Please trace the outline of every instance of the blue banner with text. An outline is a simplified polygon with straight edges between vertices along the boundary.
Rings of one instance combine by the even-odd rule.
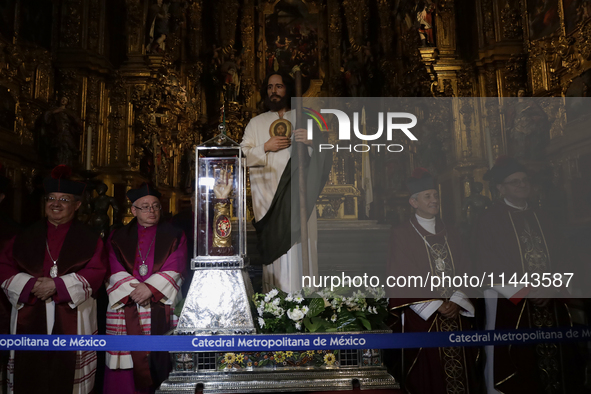
[[[100,335],[89,336],[69,335],[0,335],[0,350],[61,351],[83,350],[112,351],[226,352],[231,351],[245,352],[254,351],[297,350],[370,349],[411,348],[500,345],[524,345],[545,342],[575,342],[591,340],[591,327],[573,327],[549,329],[473,331],[422,333],[328,333],[257,335],[234,335],[200,336],[178,335],[150,336],[122,336]]]

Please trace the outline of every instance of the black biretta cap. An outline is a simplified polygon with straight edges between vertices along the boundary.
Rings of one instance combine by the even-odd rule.
[[[161,197],[161,193],[151,184],[144,182],[136,189],[130,189],[126,194],[129,199],[132,203],[138,199],[150,195],[154,196],[159,199]]]
[[[407,187],[411,195],[427,190],[436,189],[436,184],[434,179],[427,169],[421,167],[417,167],[413,172],[410,178],[406,180]]]
[[[515,159],[511,157],[507,156],[499,156],[495,162],[492,168],[485,173],[483,177],[484,180],[498,184],[502,183],[509,176],[513,174],[518,172],[522,172],[527,173],[527,169]]]
[[[86,187],[86,183],[70,180],[70,178],[72,171],[70,167],[66,165],[57,165],[52,171],[50,177],[46,177],[43,182],[45,193],[64,193],[79,196],[83,194]]]

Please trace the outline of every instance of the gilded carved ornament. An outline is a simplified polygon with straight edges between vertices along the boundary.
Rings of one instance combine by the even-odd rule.
[[[461,151],[462,159],[468,159],[472,158],[473,154],[472,129],[474,130],[472,123],[473,122],[474,108],[471,101],[465,99],[460,101],[461,105],[460,109],[460,113],[462,117],[462,122],[464,126],[463,133],[456,137],[458,140],[459,147]],[[466,138],[465,139],[465,145],[463,148],[461,142],[462,137]]]
[[[551,139],[561,136],[566,127],[566,108],[561,101],[556,101],[552,100],[547,102],[544,108],[547,114],[552,115],[553,121],[551,124],[549,133]]]
[[[457,83],[458,97],[469,97],[473,96],[473,87],[475,79],[475,73],[473,69],[469,66],[465,66],[458,72]]]
[[[563,91],[568,88],[569,78],[578,76],[582,71],[581,67],[585,61],[591,59],[591,21],[587,20],[569,35],[565,35],[564,26],[557,33],[546,39],[526,42],[526,46],[530,59],[530,72],[534,94],[539,94],[557,87]]]
[[[52,80],[51,77],[52,71],[49,65],[42,64],[37,67],[35,74],[35,89],[34,98],[47,102],[49,101],[50,93],[50,89]]]
[[[496,74],[496,70],[493,68],[487,68],[485,72],[485,82],[486,96],[489,97],[494,97],[498,96],[497,78]]]
[[[4,66],[0,70],[0,76],[12,81],[22,80],[27,81],[30,79],[30,74],[26,67],[25,58],[25,51],[17,45],[7,44],[0,42],[0,65]]]
[[[331,13],[329,19],[329,29],[331,33],[333,33],[337,34],[341,32],[341,23],[340,16],[336,13]]]
[[[577,32],[577,40],[579,48],[581,54],[585,60],[591,60],[591,21],[589,21]]]
[[[252,97],[253,97],[255,89],[255,84],[253,79],[251,78],[244,78],[244,79],[241,84],[241,91],[245,101],[247,104]]]
[[[505,3],[501,10],[501,24],[503,32],[503,37],[506,39],[518,39],[522,38],[523,34],[522,24],[522,20],[520,8],[520,2],[513,0],[505,0]]]
[[[109,148],[108,153],[108,163],[113,164],[118,162],[120,158],[120,137],[126,133],[126,125],[125,118],[127,99],[127,91],[123,80],[119,74],[116,74],[115,80],[111,83],[109,91],[109,123],[108,144]]]
[[[75,69],[59,69],[58,74],[59,88],[56,92],[56,96],[60,97],[64,96],[68,98],[70,108],[79,114],[79,104],[80,106],[79,98],[81,90],[81,76],[79,71]]]
[[[21,113],[16,115],[22,118],[21,128],[17,127],[17,132],[21,139],[21,143],[33,144],[33,131],[35,128],[35,122],[43,112],[41,108],[37,105],[29,101],[21,101],[18,106],[18,111]]]
[[[136,85],[133,89],[131,101],[135,109],[134,125],[135,129],[135,141],[133,141],[133,149],[135,153],[135,160],[131,163],[134,169],[141,169],[141,164],[147,160],[152,162],[153,172],[149,174],[155,183],[161,185],[171,185],[174,181],[174,177],[171,171],[174,166],[174,158],[179,156],[176,151],[180,146],[187,147],[199,137],[193,132],[200,113],[200,104],[198,100],[190,96],[177,73],[171,69],[168,63],[166,67],[159,69],[155,78],[146,85]],[[202,72],[202,65],[198,64],[190,71],[195,77]],[[144,158],[148,152],[152,157]]]
[[[33,129],[29,128],[25,120],[25,116],[33,116],[38,111],[34,110],[28,113],[23,111],[23,106],[25,107],[29,106],[24,102],[20,103],[20,100],[16,100],[16,116],[15,127],[21,144],[32,145],[34,142]],[[33,125],[34,128],[34,122]]]
[[[504,73],[505,87],[504,85],[505,90],[510,94],[508,96],[517,97],[517,93],[520,87],[522,87],[527,78],[526,71],[526,57],[523,53],[514,55],[507,61]]]
[[[567,36],[563,36],[555,43],[555,53],[553,61],[551,65],[550,71],[555,75],[575,77],[584,71],[581,67],[583,63],[591,58],[591,21],[588,21],[571,35]],[[562,78],[562,89],[568,88],[564,83],[571,83]]]
[[[532,82],[532,89],[534,94],[540,93],[548,89],[546,82],[545,84],[546,79],[544,74],[545,72],[545,61],[543,57],[538,58],[533,60],[530,69],[531,76]]]
[[[489,99],[484,101],[485,107],[485,126],[490,132],[491,141],[493,153],[493,156],[496,157],[504,152],[502,135],[500,133],[500,109],[498,103],[494,100]]]

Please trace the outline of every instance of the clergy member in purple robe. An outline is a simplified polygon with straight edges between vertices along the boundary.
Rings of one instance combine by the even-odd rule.
[[[107,291],[109,298],[109,306],[107,312],[107,335],[163,335],[176,325],[176,316],[172,313],[180,297],[180,290],[186,265],[187,253],[187,242],[182,230],[167,222],[160,222],[162,207],[159,200],[161,193],[150,184],[144,183],[139,188],[129,190],[126,195],[132,203],[131,211],[135,218],[130,223],[116,231],[109,238],[108,245],[110,276]],[[168,352],[150,352],[107,351],[104,394],[151,393],[167,378],[170,370],[170,357]]]
[[[81,204],[80,198],[86,185],[69,179],[72,170],[62,164],[53,170],[50,178],[44,179],[46,219],[36,223],[13,238],[0,253],[0,283],[12,306],[11,334],[31,335],[38,334],[67,335],[92,335],[97,333],[96,295],[105,277],[107,265],[100,236],[91,227],[75,220],[76,212]],[[8,388],[10,393],[89,393],[93,390],[97,361],[96,351],[72,351],[42,352],[32,351],[12,352],[9,362],[9,375]]]
[[[566,260],[564,242],[557,229],[548,216],[528,203],[531,187],[527,169],[513,158],[501,155],[483,178],[499,191],[501,197],[480,219],[475,229],[473,245],[481,270],[498,276],[503,272],[508,279],[516,272],[520,280],[525,275],[549,273],[554,269],[560,270]],[[580,392],[567,389],[569,384],[576,384],[575,378],[563,379],[564,354],[571,349],[556,343],[542,343],[532,346],[487,346],[485,375],[488,393],[515,393],[534,392],[539,393]],[[524,285],[512,286],[507,284],[503,286],[497,285],[484,291],[486,307],[486,329],[547,328],[571,324],[566,304],[560,300],[549,300],[547,291],[557,291],[552,289],[528,287]],[[546,295],[540,292],[545,289]]]
[[[391,249],[387,270],[389,276],[421,276],[425,278],[428,274],[442,276],[464,275],[470,266],[458,232],[438,218],[440,208],[437,187],[434,179],[426,169],[416,168],[406,184],[411,195],[409,202],[415,211],[411,218],[392,230]],[[389,292],[391,313],[401,319],[403,332],[439,332],[469,330],[472,326],[475,309],[470,299],[460,290],[448,287],[441,287],[430,293],[424,293],[429,290],[410,287],[403,288],[392,287]],[[476,351],[472,348],[453,347],[453,348],[404,349],[405,387],[410,394],[477,393],[475,373]]]

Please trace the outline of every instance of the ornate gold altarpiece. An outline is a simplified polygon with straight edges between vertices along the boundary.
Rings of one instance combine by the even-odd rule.
[[[170,1],[165,14],[155,0],[57,0],[33,7],[26,0],[11,0],[5,5],[0,41],[0,93],[3,105],[0,127],[0,164],[16,186],[4,203],[25,224],[40,216],[39,179],[55,164],[45,158],[39,144],[41,116],[57,107],[61,96],[69,98],[67,107],[81,121],[81,131],[74,136],[79,152],[72,160],[78,176],[105,181],[111,194],[125,206],[125,218],[131,218],[124,192],[144,180],[151,180],[165,192],[164,207],[170,215],[188,204],[186,192],[190,184],[192,146],[212,136],[222,115],[219,110],[223,103],[230,136],[239,141],[246,122],[259,111],[259,85],[271,65],[269,53],[285,57],[285,49],[294,47],[282,36],[274,41],[268,35],[275,29],[273,14],[285,4],[277,0]],[[453,195],[443,207],[444,218],[460,223],[462,202],[469,197],[471,182],[478,181],[496,156],[507,152],[504,114],[499,111],[506,97],[516,96],[520,88],[530,96],[563,96],[588,94],[585,82],[591,65],[590,23],[584,12],[574,12],[561,0],[551,1],[553,20],[539,27],[539,0],[429,0],[421,11],[416,0],[297,0],[297,8],[316,21],[314,54],[302,45],[293,57],[313,58],[307,95],[330,96],[415,96],[498,97],[499,105],[479,106],[466,100],[461,108],[436,108],[428,141],[411,147],[403,160],[379,154],[372,163],[372,178],[385,181],[374,185],[374,201],[369,219],[396,222],[407,210],[403,183],[413,166],[425,166],[438,173],[443,192]],[[579,129],[565,135],[560,121],[553,125],[545,160],[530,165],[535,168],[549,168],[552,184],[566,192],[569,222],[589,223],[591,214],[576,215],[577,195],[587,189],[589,145],[582,120]],[[338,152],[328,188],[319,203],[319,212],[334,210],[325,219],[363,218],[360,162],[346,152]],[[357,169],[354,179],[345,179],[341,170],[344,164]],[[35,23],[34,12],[52,16],[50,24]],[[429,21],[431,29],[417,29],[419,14],[422,22]],[[309,33],[292,30],[291,40]],[[168,15],[167,26],[161,25],[163,14]],[[544,107],[547,112],[565,109]],[[489,135],[486,130],[502,130]],[[83,172],[88,161],[90,172]]]

